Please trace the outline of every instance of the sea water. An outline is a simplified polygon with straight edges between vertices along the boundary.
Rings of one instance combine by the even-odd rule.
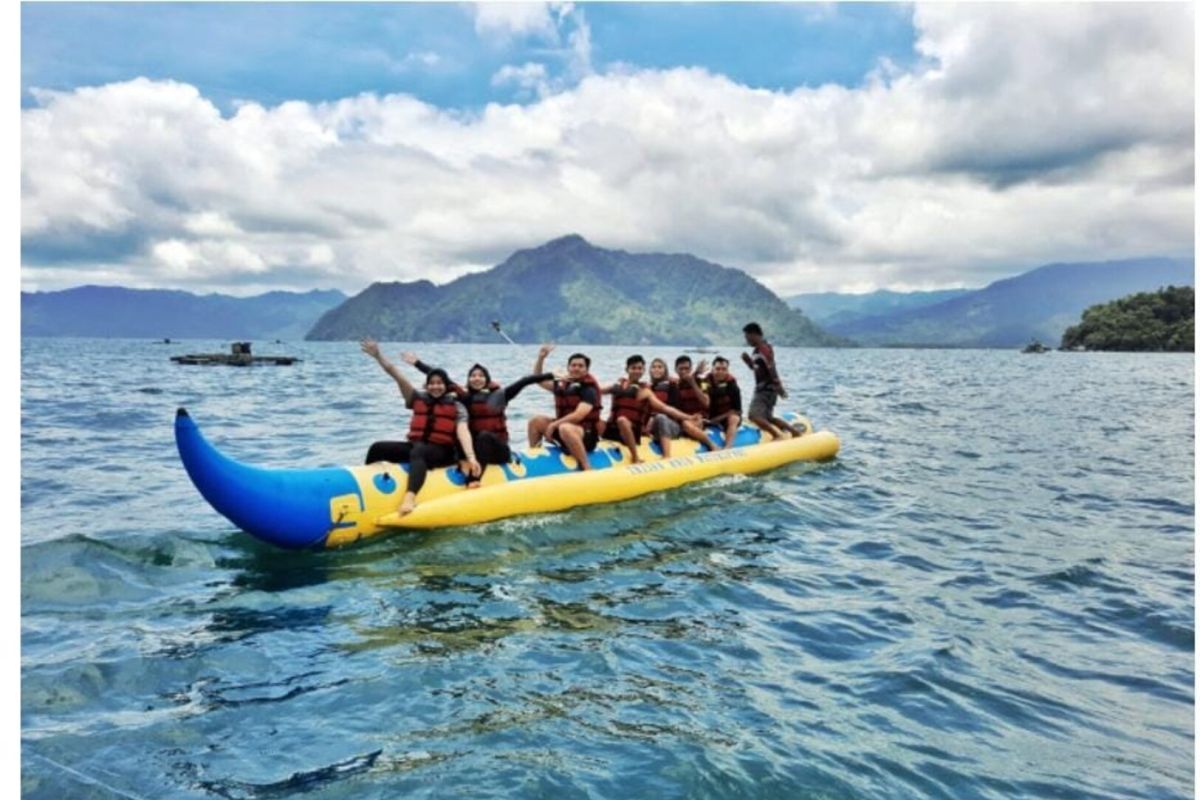
[[[189,482],[173,447],[173,413],[184,405],[211,441],[240,461],[277,468],[360,463],[371,440],[402,436],[408,421],[395,385],[354,343],[255,343],[255,353],[301,356],[295,367],[177,367],[170,354],[227,351],[227,342],[30,339],[22,343],[21,461],[22,787],[25,798],[281,798],[502,797],[685,798],[1191,798],[1194,788],[1194,372],[1192,355],[777,349],[790,408],[842,437],[837,460],[700,484],[619,504],[435,532],[401,533],[339,551],[285,552],[250,539],[212,510]],[[385,344],[395,363],[405,348],[459,377],[477,360],[508,381],[530,370],[535,346]],[[599,379],[615,380],[629,351],[675,358],[678,348],[589,347]],[[508,419],[519,444],[529,417],[552,409],[551,395],[534,386],[514,400]],[[724,349],[745,389],[750,379],[734,348]],[[549,361],[560,369],[574,347],[561,345]]]

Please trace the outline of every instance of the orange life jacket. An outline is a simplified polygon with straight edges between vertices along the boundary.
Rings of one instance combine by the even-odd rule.
[[[469,415],[469,428],[473,435],[484,432],[491,432],[506,444],[509,439],[506,417],[504,408],[496,409],[488,405],[488,399],[493,392],[501,388],[500,384],[491,381],[485,389],[474,391],[465,387],[460,388],[459,397],[466,407]]]
[[[434,400],[421,391],[415,395],[412,408],[413,413],[408,436],[410,441],[452,446],[455,441],[457,411],[455,395],[449,392]]]
[[[701,389],[693,388],[693,384],[675,380],[677,391],[677,409],[687,415],[699,414],[705,417],[708,413],[708,409],[700,397]],[[697,378],[697,388],[699,383]]]
[[[619,418],[626,418],[636,425],[643,425],[649,406],[647,401],[638,399],[641,389],[646,387],[645,383],[631,384],[627,378],[622,378],[616,385],[612,392],[612,403],[609,424],[614,424]]]
[[[595,392],[597,401],[587,415],[579,424],[586,430],[590,428],[599,433],[601,428],[601,411],[600,406],[601,388],[594,377],[589,372],[578,382],[558,380],[554,382],[554,392],[556,412],[556,418],[561,419],[575,411],[581,401],[581,394],[584,386],[590,386]]]

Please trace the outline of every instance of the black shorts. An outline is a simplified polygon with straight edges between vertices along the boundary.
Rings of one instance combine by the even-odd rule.
[[[601,435],[601,439],[617,442],[623,442],[617,422],[611,419],[606,425]],[[633,427],[635,439],[639,438],[641,434],[641,425],[635,422]]]
[[[594,427],[589,427],[584,428],[583,442],[586,453],[594,451],[599,439],[597,432]],[[566,444],[560,439],[560,429],[556,428],[551,438],[555,443],[566,449]]]

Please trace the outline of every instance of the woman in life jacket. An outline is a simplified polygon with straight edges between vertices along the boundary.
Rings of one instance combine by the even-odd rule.
[[[575,458],[582,470],[591,469],[587,454],[594,450],[601,432],[600,407],[601,388],[590,372],[590,358],[581,353],[574,353],[568,359],[568,371],[565,377],[552,380],[540,381],[538,385],[555,395],[555,417],[536,416],[529,422],[528,431],[530,446],[537,447],[544,437],[559,444]],[[540,347],[532,372],[537,375],[544,374],[544,360],[554,348],[553,343]]]
[[[653,411],[681,425],[689,419],[686,415],[661,400],[648,384],[641,380],[645,370],[645,359],[640,355],[632,355],[626,361],[626,375],[615,383],[602,389],[602,393],[611,394],[613,399],[609,419],[602,434],[605,439],[622,442],[630,451],[631,463],[636,464],[641,460],[638,451],[641,436]],[[663,457],[669,457],[669,441],[663,449]],[[655,360],[661,364],[665,373],[665,363],[660,359]],[[698,417],[692,423],[699,424]]]
[[[402,515],[410,513],[416,506],[416,496],[424,485],[428,469],[449,466],[457,461],[456,442],[466,456],[468,474],[477,478],[481,471],[468,425],[468,411],[450,390],[450,381],[444,370],[434,369],[427,374],[424,391],[415,389],[403,374],[380,351],[377,343],[365,338],[360,344],[362,351],[371,356],[396,382],[407,406],[413,413],[406,442],[384,441],[372,443],[365,460],[368,464],[380,461],[409,464],[406,491],[398,511]]]
[[[554,378],[552,373],[526,376],[505,387],[492,380],[489,370],[477,362],[469,370],[466,385],[451,384],[451,389],[468,411],[468,425],[474,442],[475,452],[481,468],[478,477],[470,477],[467,488],[478,488],[487,464],[508,464],[512,459],[506,415],[507,404],[529,385]],[[403,360],[427,375],[435,369],[421,361],[414,353],[406,352],[402,354]],[[463,464],[463,473],[468,473]]]
[[[734,377],[729,372],[729,360],[719,355],[713,362],[712,370],[706,382],[706,388],[710,401],[708,423],[724,428],[724,450],[733,447],[741,421],[742,407],[741,392]]]

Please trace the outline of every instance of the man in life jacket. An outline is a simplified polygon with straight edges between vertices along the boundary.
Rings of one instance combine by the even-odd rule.
[[[380,461],[409,464],[406,489],[399,511],[402,516],[410,513],[416,506],[416,496],[424,485],[428,469],[452,465],[457,461],[456,441],[466,456],[467,474],[477,478],[481,472],[468,424],[468,411],[450,390],[450,381],[444,370],[434,369],[427,374],[424,391],[416,390],[399,369],[382,354],[376,342],[365,338],[360,344],[362,351],[371,356],[396,381],[407,407],[413,411],[407,442],[383,441],[372,444],[365,459],[368,464]]]
[[[561,445],[575,458],[582,470],[591,470],[587,455],[594,450],[601,432],[600,407],[601,388],[590,372],[590,358],[580,352],[568,357],[568,372],[565,378],[539,382],[540,386],[554,393],[556,414],[554,418],[539,415],[531,419],[528,428],[530,447],[537,447],[544,437]],[[533,374],[542,374],[545,359],[554,348],[551,343],[540,347]]]
[[[602,393],[611,394],[613,398],[608,422],[602,434],[605,439],[622,442],[630,451],[632,464],[640,463],[638,448],[643,429],[647,426],[652,411],[681,423],[689,418],[682,412],[659,400],[654,391],[641,380],[645,369],[645,359],[640,355],[633,355],[626,360],[626,376],[615,383],[602,389]],[[664,451],[664,457],[669,456],[669,445]]]
[[[554,378],[552,373],[526,376],[506,387],[492,380],[486,366],[476,363],[469,370],[466,386],[451,383],[451,389],[467,409],[469,418],[468,423],[480,469],[479,477],[470,477],[467,488],[478,488],[488,464],[508,464],[512,459],[505,409],[510,401],[529,385]],[[402,353],[403,360],[427,375],[435,369],[422,361],[413,353]],[[459,466],[465,476],[468,472],[465,456]]]
[[[776,370],[773,348],[765,339],[761,326],[754,321],[743,327],[745,340],[753,349],[751,354],[742,353],[742,359],[755,373],[755,389],[749,409],[750,420],[761,429],[767,432],[775,439],[781,439],[785,430],[792,436],[801,436],[804,431],[773,415],[778,397],[786,399],[788,395]]]
[[[733,447],[741,421],[742,406],[741,393],[735,379],[729,372],[729,360],[721,356],[714,359],[711,373],[706,382],[706,389],[710,400],[708,422],[722,428],[724,432],[724,449],[729,449]]]
[[[678,438],[681,433],[699,442],[710,451],[720,449],[718,445],[709,437],[702,424],[702,420],[708,415],[710,400],[696,373],[702,373],[707,364],[703,359],[694,373],[691,359],[686,355],[681,355],[675,360],[676,378],[674,382],[676,387],[676,401],[674,406],[688,418],[674,430],[666,425],[667,421],[659,422],[659,431],[664,431],[671,434],[671,438]]]

